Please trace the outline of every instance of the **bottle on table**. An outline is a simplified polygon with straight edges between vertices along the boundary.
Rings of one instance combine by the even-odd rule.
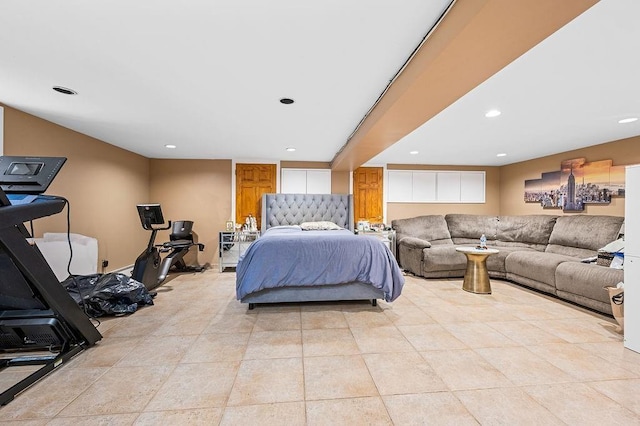
[[[485,234],[482,234],[480,238],[480,249],[485,249],[487,248],[486,243],[487,240]]]

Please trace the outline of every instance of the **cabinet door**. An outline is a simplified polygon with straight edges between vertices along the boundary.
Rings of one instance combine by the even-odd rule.
[[[461,172],[461,179],[460,192],[461,202],[478,203],[485,203],[485,172]]]
[[[307,175],[305,170],[287,169],[282,169],[281,174],[281,193],[290,194],[299,194],[306,193],[307,181]]]
[[[638,309],[640,298],[640,258],[631,256],[625,256],[624,269],[624,347],[640,353],[640,309]]]
[[[460,202],[460,185],[461,181],[460,172],[437,172],[437,197],[438,201],[453,202]]]
[[[412,191],[412,201],[417,202],[431,202],[436,201],[436,182],[437,176],[436,172],[430,172],[426,171],[424,172],[419,171],[413,172]]]
[[[409,202],[413,201],[412,187],[413,171],[398,171],[392,170],[387,172],[388,180],[387,200],[390,202]]]
[[[624,283],[625,290],[624,301],[624,346],[640,353],[640,221],[637,214],[640,203],[640,166],[632,166],[626,168],[625,195],[625,242]]]
[[[626,168],[625,197],[625,254],[628,255],[640,257],[640,220],[637,219],[640,208],[640,166],[631,166]]]
[[[306,193],[311,194],[331,194],[331,170],[306,170]]]

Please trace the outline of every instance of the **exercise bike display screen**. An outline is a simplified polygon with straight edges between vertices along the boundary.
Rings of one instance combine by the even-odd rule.
[[[4,175],[10,175],[33,176],[38,174],[44,165],[44,163],[36,163],[16,162],[12,162],[9,166],[9,168],[5,171]]]
[[[160,225],[164,224],[164,219],[161,208],[160,204],[138,204],[137,207],[138,212],[142,226],[146,229],[151,225]]]

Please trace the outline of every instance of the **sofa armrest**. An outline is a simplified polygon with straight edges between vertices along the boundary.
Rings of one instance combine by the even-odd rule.
[[[430,248],[432,244],[428,241],[421,239],[413,237],[405,237],[400,240],[398,244],[401,244],[411,248],[419,249]]]

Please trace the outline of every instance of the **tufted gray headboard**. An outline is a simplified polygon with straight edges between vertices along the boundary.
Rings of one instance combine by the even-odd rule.
[[[264,194],[262,200],[262,213],[261,228],[262,232],[271,227],[281,225],[298,225],[304,222],[319,221],[331,221],[344,228],[354,231],[353,216],[353,201],[351,195],[337,194]]]

